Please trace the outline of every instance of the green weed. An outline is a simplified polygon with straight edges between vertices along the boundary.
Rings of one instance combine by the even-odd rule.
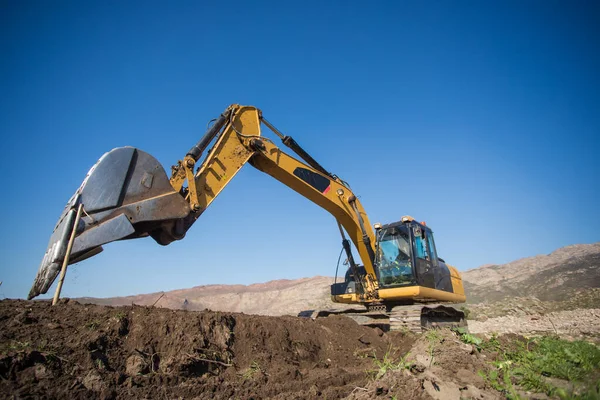
[[[471,314],[471,310],[465,306],[460,307],[461,310],[464,314],[465,319],[469,319],[469,317]]]
[[[90,321],[84,326],[90,330],[97,330],[100,325],[99,321],[95,320],[94,321]]]
[[[127,314],[125,312],[121,311],[120,311],[113,317],[118,321],[120,321],[127,317]]]
[[[26,342],[14,341],[10,343],[8,347],[9,350],[18,351],[28,350],[31,346],[30,342]]]
[[[440,341],[442,338],[440,331],[437,329],[429,329],[426,333],[425,335],[426,339],[430,342],[435,342],[433,343]]]
[[[592,344],[582,341],[575,341],[571,342],[554,337],[541,337],[525,342],[515,342],[512,349],[508,350],[501,349],[496,338],[492,343],[483,346],[498,347],[500,355],[498,360],[493,363],[495,369],[481,375],[491,386],[505,394],[508,398],[515,399],[520,398],[515,388],[517,386],[525,390],[541,393],[551,396],[557,396],[563,399],[600,399],[600,383],[589,382],[590,377],[596,373],[600,367],[600,348]],[[556,386],[556,379],[564,381],[565,385]]]
[[[434,364],[434,355],[435,345],[441,341],[442,340],[442,336],[438,329],[429,329],[425,335],[426,338],[429,342],[429,354],[430,360],[429,367]]]
[[[247,370],[243,373],[243,378],[247,380],[252,378],[258,373],[262,373],[263,371],[260,365],[257,361],[253,361]]]
[[[389,350],[384,356],[382,360],[379,360],[374,354],[374,369],[369,371],[369,373],[375,380],[379,379],[384,376],[387,372],[413,368],[413,363],[407,361],[407,357],[409,356],[409,353],[406,354],[397,361],[394,361]]]
[[[457,334],[462,342],[464,343],[473,345],[479,351],[481,351],[483,342],[483,340],[473,335],[468,333],[465,329],[459,328],[454,330]]]
[[[482,348],[488,350],[493,351],[497,351],[500,349],[501,345],[499,340],[498,339],[498,335],[494,332],[491,337],[486,341],[484,341],[481,345]]]
[[[99,358],[95,360],[94,363],[97,369],[102,370],[103,370],[105,369],[105,365],[103,361]]]

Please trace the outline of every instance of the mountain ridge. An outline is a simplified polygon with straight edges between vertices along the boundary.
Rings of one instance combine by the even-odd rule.
[[[522,258],[502,265],[487,264],[477,268],[461,272],[469,303],[495,302],[506,298],[535,297],[541,300],[553,301],[566,299],[581,295],[582,291],[600,287],[600,242],[591,244],[579,244],[562,247],[548,254]],[[226,311],[265,315],[295,315],[302,310],[313,309],[340,308],[344,305],[331,303],[329,287],[334,281],[334,277],[316,276],[292,280],[288,279],[280,279],[261,283],[226,285],[222,284],[200,285],[189,288],[120,297],[104,298],[87,297],[76,299],[80,302],[116,306],[133,304],[163,307],[177,309]]]
[[[462,272],[463,281],[468,295],[468,302],[472,303],[498,301],[508,297],[526,297],[531,296],[544,300],[559,300],[581,290],[600,287],[600,242],[591,244],[580,244],[567,246],[557,249],[549,254],[522,258],[506,264],[485,266]]]

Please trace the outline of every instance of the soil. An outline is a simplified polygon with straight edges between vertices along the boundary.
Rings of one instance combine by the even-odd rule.
[[[207,311],[193,312],[136,306],[114,308],[105,306],[83,305],[70,300],[53,307],[48,302],[4,300],[0,302],[0,398],[157,398],[161,399],[184,398],[274,398],[278,399],[307,398],[343,398],[356,387],[366,385],[368,377],[365,371],[372,366],[372,356],[382,357],[391,345],[391,337],[378,330],[360,326],[347,318],[339,316],[313,320],[294,317],[270,317]],[[397,347],[402,351],[408,350],[415,338],[405,337]]]
[[[493,361],[494,354],[478,351],[473,346],[462,343],[454,333],[448,330],[440,330],[434,335],[419,335],[409,351],[404,357],[406,367],[386,373],[382,378],[370,381],[366,387],[355,390],[349,398],[360,400],[370,399],[379,396],[384,398],[458,400],[459,399],[502,399],[506,397],[489,387],[478,372],[489,370],[489,361]]]
[[[504,397],[488,386],[479,373],[489,369],[493,356],[461,342],[453,332],[440,330],[435,335],[388,332],[358,325],[345,316],[331,316],[314,320],[289,316],[273,317],[209,311],[191,311],[135,306],[114,307],[82,304],[64,299],[55,307],[44,301],[0,300],[0,398],[21,399],[128,399],[135,398],[158,399],[341,399],[394,399],[493,399]]]

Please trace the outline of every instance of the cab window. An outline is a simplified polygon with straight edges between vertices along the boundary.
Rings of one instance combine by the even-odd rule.
[[[407,231],[403,231],[395,229],[391,229],[381,233],[378,245],[378,261],[377,265],[380,284],[383,286],[393,286],[410,284],[414,280],[411,262],[410,239]]]
[[[427,235],[427,239],[429,247],[430,252],[433,259],[437,259],[436,249],[435,249],[433,237],[432,233],[430,233]]]
[[[415,236],[416,255],[418,258],[430,260],[429,254],[426,243],[422,236]]]

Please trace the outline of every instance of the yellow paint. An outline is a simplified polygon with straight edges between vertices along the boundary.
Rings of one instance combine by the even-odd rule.
[[[464,294],[453,293],[420,286],[409,286],[411,287],[392,288],[379,290],[379,298],[383,300],[395,300],[411,299],[419,301],[443,301],[460,303],[466,300]]]
[[[361,302],[358,296],[354,293],[352,294],[335,295],[330,296],[332,301],[337,303],[354,304]]]
[[[456,268],[450,265],[447,265],[450,271],[451,275],[451,279],[453,290],[455,293],[463,296],[465,295],[462,278],[461,278],[460,274]]]

